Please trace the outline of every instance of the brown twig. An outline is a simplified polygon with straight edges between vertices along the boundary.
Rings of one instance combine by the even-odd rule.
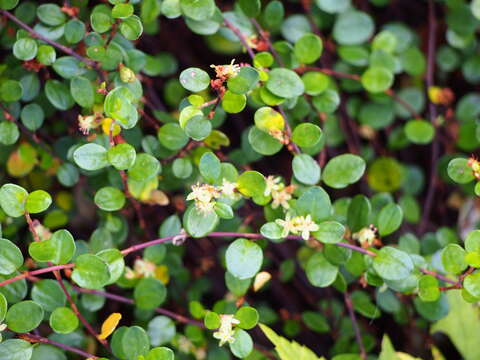
[[[116,301],[132,305],[136,304],[132,299],[115,294],[109,293],[104,291],[88,289],[84,289],[79,287],[74,286],[74,290],[78,292],[85,293],[93,294],[110,299]],[[168,316],[176,321],[181,323],[195,325],[200,327],[204,327],[204,324],[201,322],[170,311],[159,307],[154,310],[156,312],[160,314]]]
[[[255,55],[252,49],[249,45],[245,37],[237,27],[233,25],[230,21],[225,18],[224,19],[224,23],[227,28],[228,28],[235,34],[242,44],[251,58],[253,61],[253,59]]]
[[[432,209],[436,185],[436,164],[439,153],[438,135],[434,134],[431,146],[430,176],[428,189],[424,205],[424,209],[421,221],[418,230],[421,235],[424,232]],[[436,29],[437,25],[436,21],[434,4],[433,0],[428,0],[428,20],[429,24],[428,35],[427,73],[426,80],[427,90],[434,86],[434,77],[436,44]],[[429,117],[431,122],[435,129],[437,129],[436,123],[437,113],[435,104],[429,98]]]
[[[360,352],[360,356],[362,360],[366,360],[367,359],[367,355],[362,339],[360,331],[353,306],[352,301],[348,292],[349,291],[345,291],[344,294],[344,301],[348,311],[352,324],[353,329],[355,334],[356,341],[358,345]]]
[[[283,109],[279,106],[278,105],[277,109],[280,113],[284,119],[285,122],[285,126],[286,134],[288,138],[288,143],[287,147],[291,149],[293,154],[301,154],[301,150],[299,149],[298,145],[291,141],[292,135],[291,127],[290,127],[287,116]]]
[[[50,339],[28,333],[18,334],[19,338],[32,343],[38,343],[51,345],[62,349],[69,352],[74,353],[86,358],[94,360],[99,358],[94,355],[84,351],[62,343],[60,343]]]
[[[261,38],[265,41],[268,46],[270,51],[278,63],[281,67],[285,67],[285,65],[283,61],[278,53],[273,46],[269,38],[256,19],[252,18],[251,17],[251,21],[257,30]]]

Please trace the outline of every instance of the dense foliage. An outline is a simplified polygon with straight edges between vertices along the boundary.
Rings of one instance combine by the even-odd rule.
[[[0,270],[0,360],[118,359],[122,360],[223,359],[340,360],[479,359],[480,237],[479,223],[480,163],[472,154],[480,148],[480,59],[477,33],[480,27],[480,0],[231,0],[74,0],[56,1],[0,0]]]

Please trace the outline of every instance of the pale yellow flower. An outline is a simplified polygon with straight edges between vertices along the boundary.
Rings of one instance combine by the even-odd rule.
[[[288,201],[292,199],[292,195],[291,194],[287,188],[284,188],[279,191],[272,191],[272,200],[273,198],[272,204],[272,208],[275,209],[279,207],[277,206],[282,206],[287,211],[290,207]]]
[[[235,196],[235,190],[237,186],[238,185],[234,182],[229,182],[228,180],[224,179],[223,178],[222,185],[220,188],[221,193],[225,196],[231,198]]]
[[[235,319],[233,315],[228,315],[224,314],[219,316],[221,321],[218,331],[213,334],[213,338],[220,340],[219,345],[220,347],[226,343],[232,343],[235,341],[234,334],[233,326],[239,324],[240,322],[239,320]]]
[[[281,180],[281,178],[279,177],[275,177],[271,175],[266,178],[266,185],[264,193],[264,196],[269,196],[272,192],[273,191],[278,191],[283,186],[279,184]]]
[[[319,230],[319,226],[312,220],[310,215],[305,216],[307,217],[301,216],[295,217],[293,220],[295,228],[296,233],[301,233],[301,235],[304,240],[308,240],[310,237],[310,232],[314,232]]]
[[[275,222],[280,226],[283,228],[281,235],[281,237],[285,237],[289,235],[291,233],[295,233],[295,225],[292,219],[290,214],[286,214],[285,220],[281,219],[276,219]]]

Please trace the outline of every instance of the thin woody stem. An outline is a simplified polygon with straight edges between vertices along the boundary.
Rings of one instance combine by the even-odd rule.
[[[16,276],[6,280],[0,282],[0,287],[2,287],[14,282],[33,276],[39,275],[52,272],[58,270],[69,269],[74,268],[75,265],[72,262],[71,264],[61,265],[59,265],[48,267],[41,269],[28,272],[28,271]]]
[[[256,19],[252,18],[251,21],[257,30],[257,31],[262,38],[267,44],[270,50],[270,51],[278,63],[281,67],[285,67],[285,65],[283,61],[276,50],[274,48],[272,44],[265,32],[260,25]]]
[[[109,293],[104,291],[88,289],[84,289],[79,287],[74,286],[74,290],[78,292],[85,293],[93,294],[110,299],[116,301],[132,305],[136,303],[132,299],[115,294]],[[204,327],[204,324],[201,322],[170,311],[159,307],[154,310],[154,311],[160,314],[165,315],[181,323],[194,325]]]
[[[28,333],[19,334],[19,338],[32,343],[37,343],[48,344],[62,349],[69,352],[74,353],[86,358],[93,359],[98,359],[98,357],[85,351],[78,349],[68,345],[51,340],[50,339]]]
[[[97,70],[98,66],[96,62],[80,55],[73,50],[55,41],[49,39],[40,34],[9,12],[5,10],[0,10],[0,14],[2,14],[9,19],[25,30],[30,33],[31,36],[47,43],[67,54],[74,57]]]
[[[224,22],[225,26],[231,30],[238,38],[242,44],[253,61],[255,55],[252,49],[249,45],[245,37],[238,28],[225,18],[224,17]]]
[[[353,306],[352,301],[348,292],[349,291],[345,291],[344,296],[344,301],[348,311],[352,324],[353,329],[355,334],[356,341],[358,345],[360,352],[360,356],[362,360],[366,360],[367,359],[367,355],[364,344],[363,343],[360,331],[354,310]]]

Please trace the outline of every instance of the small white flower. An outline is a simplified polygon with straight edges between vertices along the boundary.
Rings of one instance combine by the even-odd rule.
[[[288,188],[284,188],[279,191],[277,191],[273,190],[271,195],[273,199],[272,204],[272,208],[275,209],[281,206],[287,211],[290,207],[288,201],[291,200],[292,196]]]
[[[221,194],[227,197],[233,198],[235,195],[235,190],[237,186],[238,185],[234,182],[229,182],[228,180],[224,179],[223,178],[222,185],[220,188]]]
[[[281,178],[279,177],[275,177],[271,175],[266,178],[266,187],[264,192],[264,196],[269,196],[274,190],[277,191],[281,189],[279,188],[283,185],[279,185]]]
[[[197,184],[192,186],[192,192],[187,196],[186,200],[194,200],[196,208],[200,211],[204,213],[208,213],[214,209],[215,203],[214,199],[219,198],[221,194],[219,190],[214,186],[206,184],[201,185]]]
[[[228,315],[224,314],[219,316],[221,321],[219,329],[213,335],[214,338],[220,340],[219,345],[222,346],[226,343],[232,343],[235,341],[234,334],[233,326],[239,324],[240,322],[239,320],[235,319],[233,315]]]
[[[319,226],[314,222],[312,220],[310,215],[305,216],[307,217],[301,216],[299,216],[293,219],[297,233],[301,233],[301,235],[304,240],[308,240],[310,237],[310,232],[314,232],[319,230]]]
[[[289,235],[290,233],[294,233],[296,232],[295,227],[295,225],[289,213],[288,212],[284,220],[280,219],[276,219],[275,222],[280,226],[283,228],[281,235],[281,237],[285,237]]]

